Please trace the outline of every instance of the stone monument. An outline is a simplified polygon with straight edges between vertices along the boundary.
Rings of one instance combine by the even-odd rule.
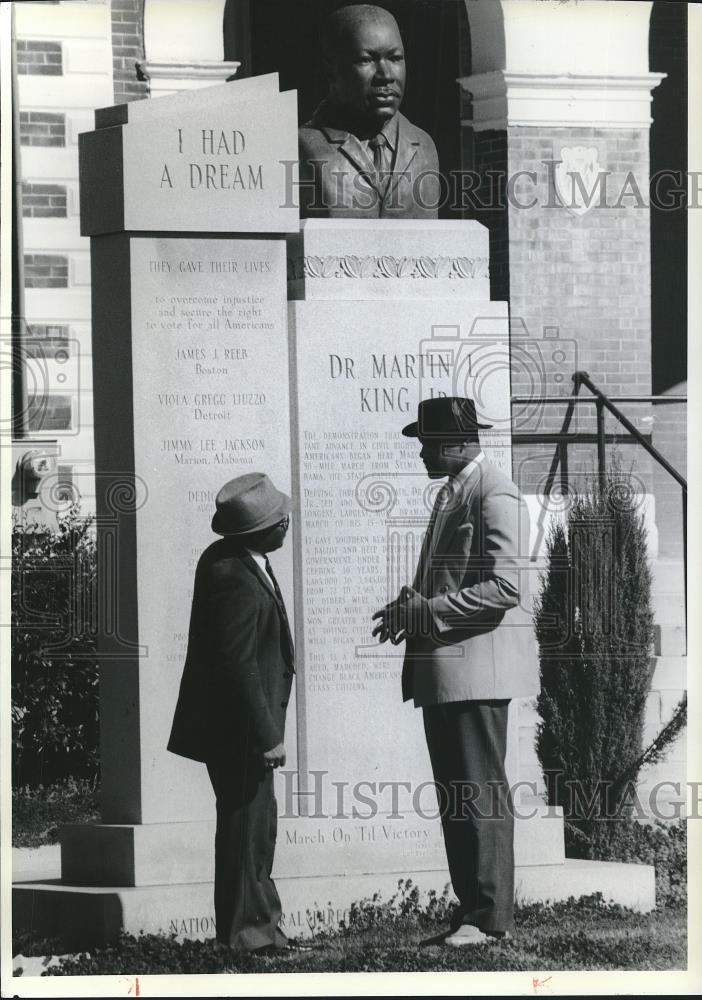
[[[167,753],[166,745],[182,669],[195,560],[209,542],[214,496],[223,482],[245,471],[265,471],[296,500],[291,542],[272,559],[296,630],[297,693],[288,710],[288,765],[276,775],[279,816],[275,877],[283,905],[283,928],[292,936],[344,920],[351,903],[379,891],[387,898],[403,878],[439,892],[449,881],[421,719],[400,697],[401,648],[379,647],[371,637],[371,613],[410,580],[433,498],[417,468],[416,446],[399,434],[424,396],[469,394],[492,431],[483,441],[488,457],[510,473],[510,358],[507,303],[489,301],[488,231],[477,222],[412,219],[299,219],[289,192],[298,148],[294,93],[280,93],[275,74],[97,112],[95,130],[81,137],[82,232],[91,236],[98,533],[102,586],[100,636],[102,823],[62,829],[60,880],[14,886],[15,923],[48,934],[61,933],[66,949],[113,940],[120,930],[213,936],[214,800],[204,766]],[[623,865],[565,862],[561,814],[522,794],[515,838],[517,893],[521,899],[556,898],[598,890],[621,902],[646,908],[653,903],[653,870]],[[514,785],[519,776],[519,719],[514,711],[508,772]]]
[[[210,521],[216,493],[224,482],[242,472],[264,469],[289,493],[291,485],[286,298],[286,232],[298,230],[298,210],[286,206],[286,165],[296,160],[296,93],[280,93],[273,75],[96,112],[96,130],[81,136],[81,230],[91,238],[97,519],[100,584],[99,629],[102,823],[64,828],[61,837],[61,883],[45,888],[40,909],[47,920],[61,923],[68,944],[107,939],[119,928],[168,930],[195,916],[200,934],[213,927],[214,800],[204,768],[165,751],[187,638],[194,565],[211,538]],[[274,561],[283,589],[291,590],[292,562],[284,550]],[[16,920],[33,901],[37,890],[16,891]]]
[[[306,928],[304,902],[332,923],[343,917],[351,902],[380,891],[387,899],[407,877],[423,891],[442,891],[449,880],[432,775],[419,711],[401,701],[400,680],[404,647],[379,646],[370,636],[370,616],[411,580],[436,490],[418,464],[417,444],[401,436],[399,429],[415,415],[419,399],[438,394],[474,397],[480,421],[494,426],[480,435],[487,457],[511,476],[510,352],[507,303],[489,300],[488,230],[477,222],[361,219],[307,219],[289,240],[289,320],[293,395],[293,487],[299,503],[295,548],[297,644],[304,675],[298,679],[298,772],[286,780],[275,873],[283,902],[295,901],[284,914],[291,929]],[[520,702],[511,702],[507,770],[516,803],[515,846],[516,894],[522,900],[565,897],[598,890],[636,906],[652,906],[652,869],[640,868],[642,879],[632,879],[631,866],[565,861],[562,812],[548,809],[529,782],[520,781]],[[523,606],[529,611],[537,571],[525,571]]]

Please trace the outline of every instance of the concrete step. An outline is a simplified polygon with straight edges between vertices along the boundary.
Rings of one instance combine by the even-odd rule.
[[[684,564],[681,559],[661,559],[654,559],[651,564],[652,578],[652,602],[655,620],[659,625],[680,627],[685,628],[685,608],[684,601],[685,589]]]
[[[686,734],[683,732],[663,761],[642,770],[637,781],[636,795],[638,800],[637,815],[641,809],[648,818],[667,821],[680,819],[686,815],[687,786],[686,749]]]
[[[46,882],[18,884],[13,887],[13,921],[16,931],[32,930],[38,935],[59,938],[61,951],[83,950],[114,942],[121,930],[131,933],[176,933],[180,938],[202,939],[214,936],[213,883],[125,887],[81,887]],[[378,893],[387,901],[398,892],[398,878],[409,879],[420,888],[423,900],[431,889],[440,894],[450,882],[448,871],[443,869],[355,876],[333,876],[275,879],[283,907],[282,926],[290,936],[312,937],[316,929],[337,928],[341,920],[348,921],[350,905]],[[518,902],[555,901],[601,892],[604,899],[645,912],[655,907],[654,867],[621,863],[569,860],[557,865],[517,866],[515,873],[515,897]]]
[[[279,817],[274,877],[353,876],[377,871],[402,873],[408,869],[431,870],[442,865],[446,850],[436,807],[431,814],[407,813],[395,816],[379,815],[362,822],[324,817]],[[40,873],[62,878],[67,884],[91,886],[141,886],[208,882],[214,878],[215,823],[179,823],[121,825],[101,824],[67,825],[61,828],[61,869]],[[523,786],[515,790],[514,816],[515,820],[514,844],[516,864],[559,864],[565,859],[562,809],[548,807],[536,791]]]
[[[662,689],[660,690],[650,691],[647,697],[645,720],[646,724],[653,724],[660,723],[661,728],[671,720],[676,709],[684,695],[684,689]]]
[[[66,824],[60,828],[61,852],[61,874],[67,883],[94,886],[119,884],[125,886],[204,882],[214,878],[214,855],[215,821],[139,824]]]
[[[684,594],[684,564],[682,559],[669,559],[659,558],[653,560],[651,564],[652,578],[652,590],[654,594]]]
[[[515,897],[518,902],[555,901],[601,892],[605,900],[614,902],[642,912],[647,912],[655,907],[655,871],[653,866],[610,862],[568,859],[562,866],[552,866],[532,867],[515,870]]]
[[[684,595],[675,593],[658,593],[653,595],[651,602],[654,620],[657,624],[685,628],[685,610]]]
[[[657,656],[686,656],[687,648],[686,630],[684,624],[680,625],[669,625],[657,623],[654,627],[654,651]]]
[[[548,807],[542,797],[536,794],[528,795],[522,789],[522,794],[516,798],[514,806],[515,820],[514,842],[515,864],[521,866],[559,865],[564,863],[565,859],[563,811],[561,807]]]
[[[48,880],[59,878],[61,873],[61,863],[60,846],[56,844],[33,848],[12,848],[12,878],[15,882],[34,880]]]
[[[660,655],[651,659],[653,671],[651,685],[652,690],[670,689],[679,690],[687,688],[687,657],[683,655],[665,656]]]

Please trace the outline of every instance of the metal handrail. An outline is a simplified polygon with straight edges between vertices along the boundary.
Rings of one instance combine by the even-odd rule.
[[[612,396],[608,397],[611,403],[687,403],[687,396],[666,394],[666,395],[620,396]],[[570,402],[575,397],[559,395],[557,396],[540,396],[535,398],[531,396],[517,396],[511,397],[511,403],[524,405],[536,402],[549,404]],[[595,403],[588,397],[577,397],[576,401],[584,403]]]
[[[597,416],[598,451],[598,467],[601,487],[604,483],[604,477],[606,473],[604,434],[604,409],[608,410],[645,449],[678,483],[682,487],[685,497],[687,493],[687,482],[681,475],[654,446],[650,444],[636,427],[622,412],[591,380],[588,373],[584,371],[576,371],[572,377],[577,392],[581,384],[591,391],[596,398]]]
[[[560,463],[562,478],[567,475],[567,441],[586,439],[596,441],[598,457],[598,478],[601,490],[606,485],[606,447],[608,436],[605,430],[605,410],[612,414],[625,429],[678,484],[682,491],[682,515],[685,618],[687,623],[687,481],[678,471],[648,440],[649,435],[645,435],[625,416],[615,403],[687,403],[687,396],[655,396],[609,397],[592,382],[588,372],[580,370],[571,375],[575,390],[571,396],[529,397],[512,397],[512,403],[524,405],[535,402],[551,404],[558,403],[567,404],[568,408],[560,433],[543,435],[544,439],[555,440],[559,444],[549,472],[547,491],[551,490]],[[568,431],[576,404],[588,403],[596,405],[596,435],[573,434]],[[577,396],[582,385],[593,393],[594,399]],[[514,434],[517,439],[524,437],[535,438],[540,434]]]

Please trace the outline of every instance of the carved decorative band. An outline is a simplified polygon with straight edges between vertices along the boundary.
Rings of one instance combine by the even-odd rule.
[[[472,279],[489,277],[489,260],[483,257],[436,257],[422,256],[418,257],[366,256],[349,255],[343,256],[322,256],[310,255],[288,260],[288,280],[298,280],[303,278],[346,278],[357,279],[380,278],[441,279]]]

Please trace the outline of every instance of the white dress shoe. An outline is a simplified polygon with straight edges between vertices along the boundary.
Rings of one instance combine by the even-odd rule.
[[[491,941],[490,937],[473,925],[464,924],[445,938],[444,943],[453,947],[461,947],[487,943]]]

